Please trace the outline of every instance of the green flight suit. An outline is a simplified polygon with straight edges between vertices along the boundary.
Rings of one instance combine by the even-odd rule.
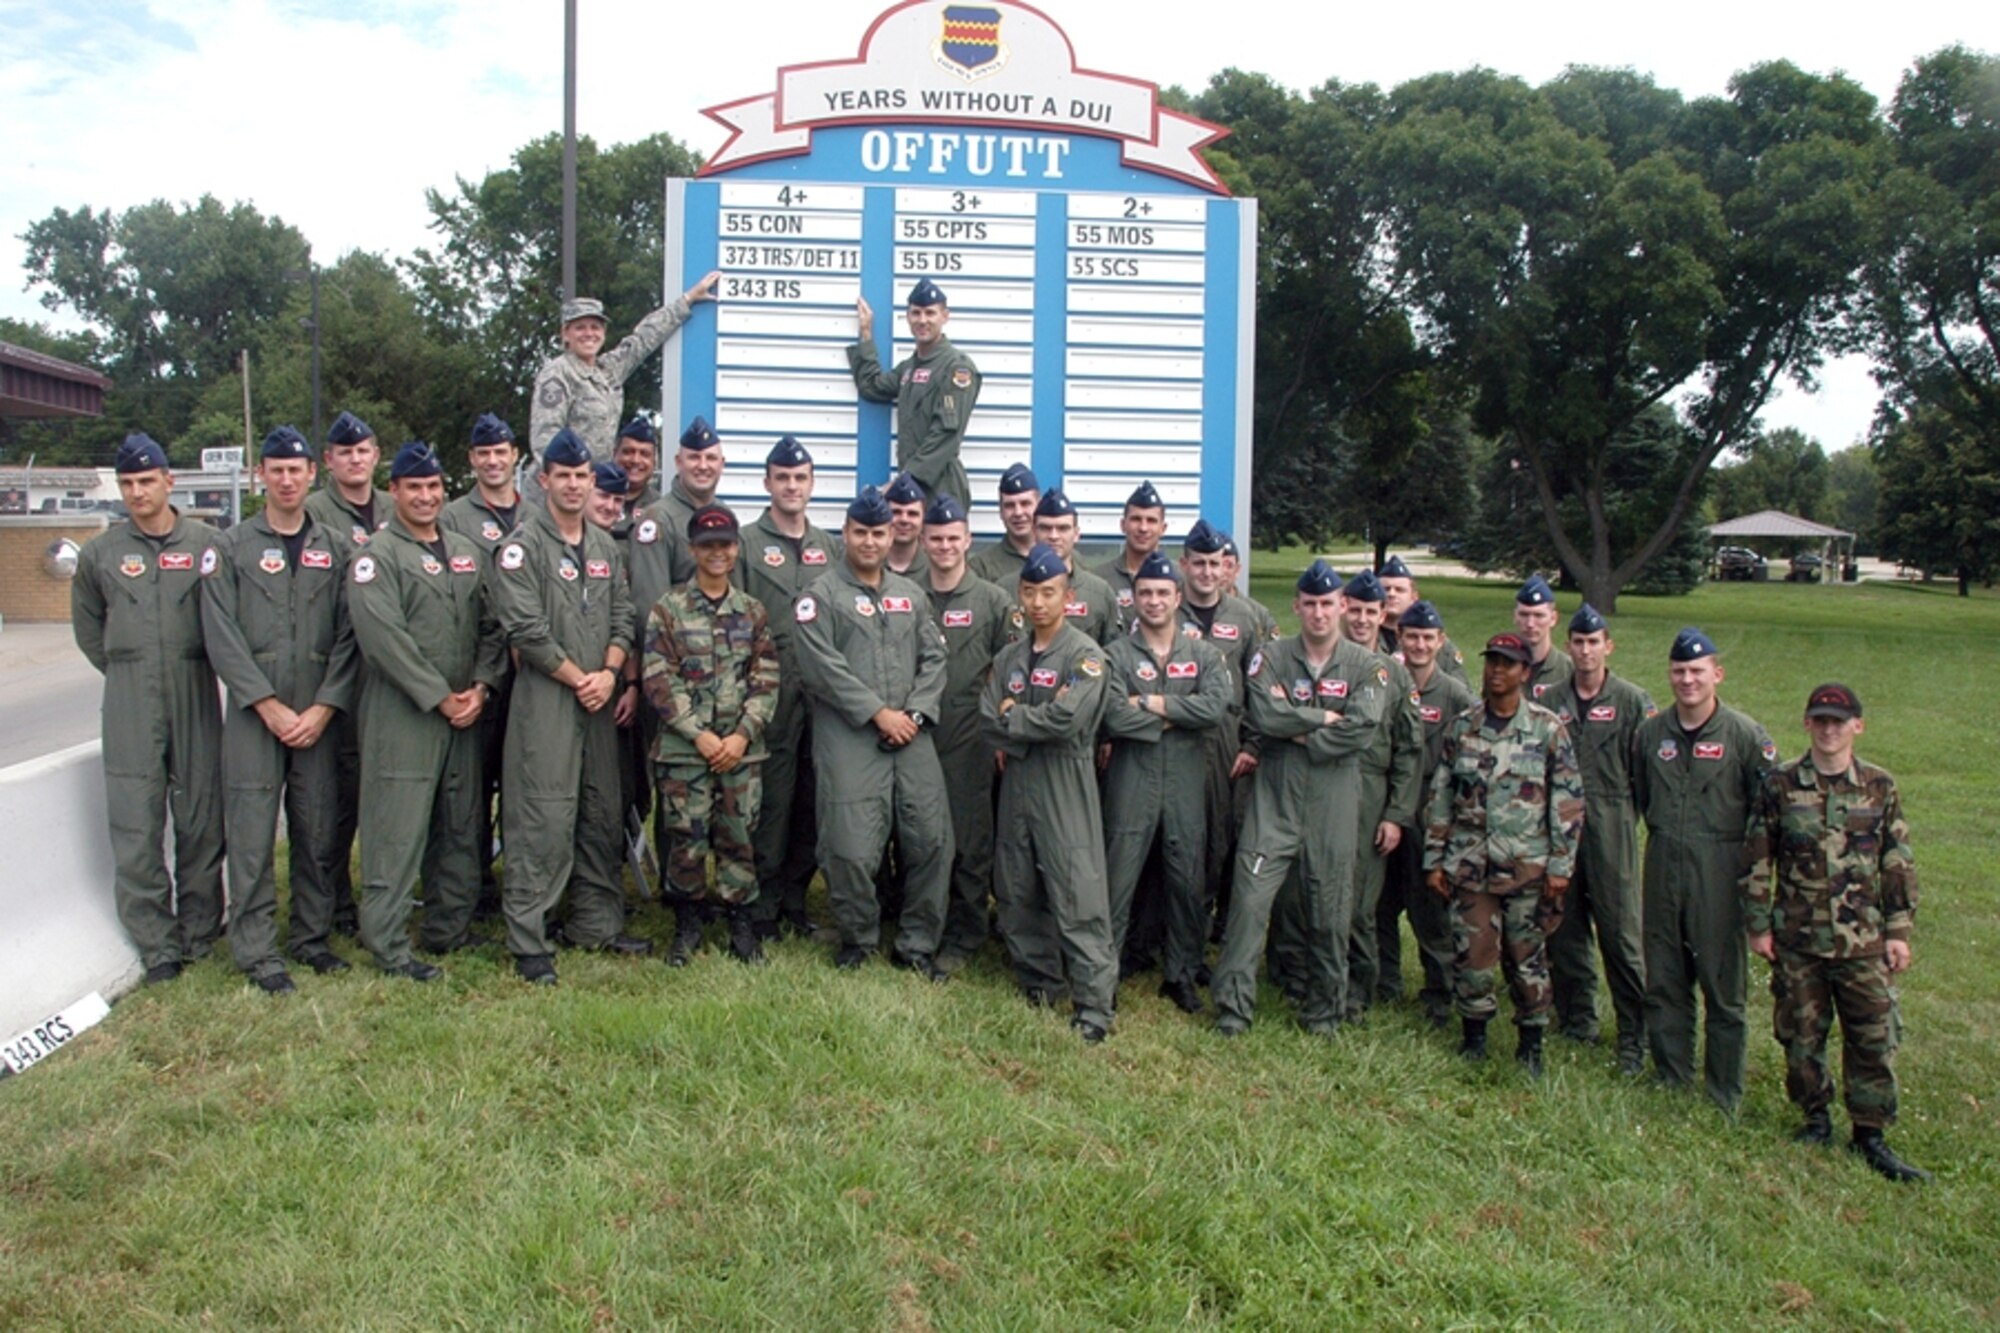
[[[205,957],[223,928],[223,812],[218,689],[204,649],[198,565],[217,530],[175,512],[175,525],[163,539],[147,538],[128,522],[114,525],[82,547],[71,588],[73,636],[84,657],[103,674],[102,751],[117,915],[145,968]],[[174,840],[174,868],[169,875],[164,840],[170,799]]]
[[[1004,537],[988,546],[984,547],[970,556],[967,563],[972,573],[999,587],[1011,597],[1015,595],[1027,553],[1015,550]]]
[[[677,477],[668,495],[632,515],[625,551],[632,601],[640,621],[665,593],[691,579],[696,571],[692,552],[686,540],[687,524],[697,506],[686,494]]]
[[[478,852],[482,875],[482,913],[498,912],[498,890],[494,887],[495,803],[499,798],[504,759],[504,742],[512,673],[510,661],[504,682],[489,698],[475,728],[479,731],[486,793],[480,804]],[[440,528],[460,533],[478,544],[489,569],[493,555],[515,526],[526,495],[516,490],[517,505],[502,509],[486,504],[475,489],[448,502],[438,517]]]
[[[1069,623],[1101,646],[1110,642],[1123,634],[1115,594],[1107,582],[1078,563],[1073,562],[1071,597],[1065,605],[1065,617]],[[1018,575],[1012,590],[1018,598]]]
[[[905,875],[903,905],[894,940],[895,953],[910,959],[935,956],[942,936],[955,846],[945,784],[931,727],[898,749],[884,752],[873,718],[884,707],[919,714],[936,723],[947,675],[946,645],[928,616],[924,591],[911,581],[886,572],[872,589],[843,561],[816,578],[794,605],[799,671],[812,706],[818,816],[818,854],[841,944],[873,950],[882,936],[875,875],[893,832]]]
[[[1203,960],[1209,922],[1205,875],[1207,826],[1206,773],[1209,734],[1229,718],[1236,701],[1236,683],[1222,655],[1215,646],[1177,631],[1168,657],[1159,659],[1137,631],[1106,648],[1109,671],[1103,732],[1112,745],[1103,785],[1104,841],[1114,957],[1123,957],[1139,881],[1155,839],[1161,843],[1166,927],[1163,972],[1165,981],[1191,983]],[[1132,706],[1134,696],[1160,696],[1165,716]]]
[[[1682,727],[1672,706],[1643,721],[1632,739],[1631,772],[1636,808],[1647,829],[1642,906],[1646,985],[1645,1023],[1658,1078],[1682,1086],[1693,1079],[1697,985],[1705,1011],[1704,1077],[1709,1096],[1730,1113],[1740,1104],[1745,1072],[1746,941],[1738,886],[1748,864],[1745,842],[1759,784],[1778,754],[1761,725],[1719,701],[1710,717],[1691,734]]]
[[[1119,633],[1129,633],[1136,622],[1134,581],[1136,576],[1126,568],[1124,550],[1122,545],[1118,552],[1096,567],[1094,571],[1112,591],[1114,609]]]
[[[1234,780],[1230,775],[1239,752],[1258,753],[1262,738],[1243,726],[1244,684],[1250,664],[1259,650],[1276,639],[1268,613],[1259,605],[1225,590],[1208,618],[1184,599],[1181,608],[1182,631],[1191,637],[1207,639],[1221,652],[1230,669],[1233,700],[1229,717],[1208,733],[1204,754],[1207,827],[1205,842],[1205,891],[1217,912],[1225,916],[1238,836],[1247,806],[1248,779]]]
[[[1306,929],[1300,981],[1299,1019],[1308,1030],[1325,1033],[1337,1028],[1346,1006],[1349,925],[1352,919],[1362,758],[1393,706],[1387,667],[1376,654],[1339,636],[1328,659],[1315,669],[1300,638],[1277,639],[1254,655],[1246,679],[1246,723],[1264,737],[1258,767],[1250,776],[1249,807],[1239,844],[1225,932],[1211,987],[1223,1031],[1243,1031],[1253,1022],[1257,995],[1256,968],[1265,951],[1274,900],[1295,864],[1299,868]],[[1328,711],[1341,715],[1334,725],[1324,723]]]
[[[1403,842],[1421,836],[1419,803],[1425,748],[1419,694],[1406,667],[1394,658],[1378,656],[1388,670],[1394,697],[1388,719],[1362,757],[1354,914],[1350,934],[1348,1018],[1360,1019],[1374,997],[1378,981],[1376,919],[1386,877],[1388,857],[1377,850],[1375,839],[1378,824],[1391,821],[1401,828]]]
[[[274,853],[281,801],[289,843],[290,952],[301,959],[328,951],[333,925],[335,871],[330,852],[339,822],[339,763],[335,721],[354,712],[361,664],[347,613],[343,577],[348,557],[345,536],[304,516],[297,562],[287,559],[287,544],[261,512],[220,535],[203,561],[202,611],[207,657],[229,694],[223,721],[222,759],[230,905],[228,936],[236,964],[253,977],[283,971],[278,950]],[[335,710],[317,743],[302,749],[288,747],[269,731],[253,706],[270,697],[299,713],[316,704]]]
[[[1545,700],[1550,693],[1565,684],[1573,676],[1574,664],[1567,652],[1553,645],[1548,654],[1538,663],[1532,664],[1528,684],[1524,692],[1531,701],[1547,706]]]
[[[338,804],[339,820],[328,853],[334,865],[335,930],[354,931],[357,898],[352,873],[353,852],[358,826],[361,750],[358,713],[344,712],[335,720],[333,737],[339,768]],[[361,508],[347,502],[329,478],[306,498],[305,514],[337,535],[346,534],[349,557],[366,547],[386,525],[393,510],[391,496],[375,488],[367,505]]]
[[[923,586],[927,586],[930,568],[927,554],[919,545],[907,567],[897,568],[890,562],[895,558],[892,551],[885,557],[884,571],[897,574]]]
[[[964,436],[980,390],[981,377],[972,359],[941,336],[929,352],[906,359],[884,374],[874,342],[857,342],[847,347],[847,359],[859,395],[869,401],[896,405],[896,470],[909,473],[933,498],[942,491],[970,506],[969,482],[960,458]]]
[[[1112,1029],[1119,964],[1112,940],[1095,748],[1106,697],[1105,651],[1071,622],[1062,626],[1043,652],[1035,652],[1031,629],[997,656],[980,702],[986,739],[1006,758],[999,780],[994,886],[999,923],[1020,985],[1031,995],[1053,999],[1068,989],[1079,1021]],[[1002,701],[1015,701],[1003,714]]]
[[[779,688],[774,712],[764,734],[767,754],[762,773],[762,800],[754,836],[760,891],[752,910],[759,922],[772,922],[789,912],[795,919],[805,912],[806,895],[816,868],[817,822],[809,705],[800,682],[793,605],[806,586],[842,559],[839,540],[808,521],[802,538],[794,539],[779,531],[769,509],[740,530],[741,555],[733,578],[765,607],[779,662]]]
[[[614,699],[594,713],[586,711],[571,688],[552,679],[565,661],[588,673],[605,669],[613,646],[634,652],[633,603],[616,541],[608,532],[582,520],[581,543],[568,545],[545,504],[527,508],[521,524],[501,547],[491,566],[494,607],[517,663],[504,749],[501,822],[508,868],[502,896],[510,952],[518,958],[550,954],[549,915],[568,896],[567,939],[579,948],[601,947],[623,930],[623,804]]]
[[[490,693],[505,675],[505,641],[489,611],[481,554],[470,540],[440,529],[441,556],[394,517],[368,548],[347,562],[348,611],[363,664],[358,728],[362,739],[360,823],[362,860],[361,938],[380,967],[394,971],[411,961],[407,924],[420,869],[426,894],[422,936],[426,948],[443,952],[465,943],[478,888],[477,807],[483,793],[478,727],[454,728],[437,709],[446,697],[482,682]]]
[[[662,597],[648,613],[643,671],[646,702],[660,720],[651,759],[660,795],[660,817],[672,829],[672,857],[663,868],[665,883],[679,905],[710,900],[738,909],[750,905],[759,891],[753,836],[759,813],[766,730],[778,697],[780,668],[764,605],[733,585],[714,603],[692,582]],[[747,746],[739,764],[726,773],[712,772],[696,741],[706,732],[725,739],[740,733]],[[708,888],[708,859],[712,850],[715,860],[714,890]]]
[[[536,376],[532,394],[527,444],[530,459],[539,459],[556,433],[567,426],[583,440],[596,460],[612,459],[623,419],[623,383],[690,317],[692,305],[680,294],[645,316],[616,346],[602,352],[588,365],[568,349],[543,364]]]
[[[931,618],[944,638],[947,651],[946,680],[934,736],[948,794],[955,843],[950,898],[941,953],[967,958],[978,951],[988,936],[988,902],[993,889],[994,789],[997,775],[993,749],[983,733],[979,701],[997,653],[1022,632],[1021,614],[1011,596],[967,571],[953,590],[941,593],[924,580]]]
[[[1388,860],[1384,889],[1376,918],[1377,962],[1375,993],[1378,1003],[1399,1000],[1402,991],[1400,914],[1407,912],[1416,942],[1423,977],[1418,1000],[1430,1017],[1440,1021],[1448,1020],[1452,1009],[1455,948],[1449,902],[1430,891],[1424,882],[1422,838],[1406,836]],[[1447,724],[1478,700],[1462,679],[1448,674],[1441,659],[1418,690],[1418,715],[1425,735],[1418,810],[1428,810],[1431,778],[1439,759]]]
[[[1595,1041],[1599,1031],[1595,954],[1601,953],[1617,1025],[1619,1051],[1635,1059],[1643,1058],[1645,977],[1637,828],[1630,773],[1633,736],[1642,721],[1657,712],[1650,697],[1636,685],[1608,673],[1602,688],[1588,700],[1577,695],[1575,675],[1544,695],[1544,705],[1556,712],[1570,732],[1582,772],[1587,801],[1587,813],[1575,878],[1564,900],[1564,918],[1548,943],[1557,1018],[1565,1035]]]

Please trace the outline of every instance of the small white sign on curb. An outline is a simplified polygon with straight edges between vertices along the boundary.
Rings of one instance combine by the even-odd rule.
[[[8,1040],[0,1049],[0,1077],[24,1072],[84,1031],[100,1022],[109,1012],[109,1005],[99,993],[91,992],[68,1007]]]

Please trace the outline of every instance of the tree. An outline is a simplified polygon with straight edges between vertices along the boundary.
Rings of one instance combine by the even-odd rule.
[[[1973,580],[1990,583],[2000,571],[2000,442],[1965,425],[1967,406],[1956,412],[1926,405],[1881,432],[1876,447],[1877,467],[1881,480],[1878,532],[1882,556],[1926,571],[1948,570],[1956,577],[1959,596],[1968,597]]]
[[[1685,102],[1633,72],[1572,69],[1541,90],[1485,70],[1420,78],[1395,89],[1374,147],[1375,169],[1393,197],[1391,235],[1427,341],[1471,389],[1475,427],[1519,453],[1558,559],[1602,610],[1678,537],[1693,514],[1711,465],[1725,448],[1754,448],[1755,421],[1783,376],[1804,383],[1839,338],[1867,252],[1873,185],[1880,175],[1880,133],[1871,97],[1843,76],[1814,77],[1780,61],[1738,75],[1727,98]],[[1670,451],[1669,501],[1636,545],[1618,550],[1609,476],[1616,441],[1651,409],[1676,405],[1688,446]],[[1562,500],[1572,492],[1579,503],[1566,518]]]
[[[42,288],[41,300],[49,310],[71,309],[98,337],[105,370],[119,388],[121,417],[108,416],[94,430],[113,439],[132,428],[144,428],[165,442],[176,442],[188,426],[207,382],[233,374],[239,352],[253,345],[261,329],[278,316],[291,296],[285,273],[304,264],[308,246],[299,231],[241,201],[228,207],[206,194],[193,206],[157,200],[122,212],[57,209],[26,231],[28,285]]]
[[[1604,452],[1602,510],[1606,516],[1613,559],[1623,560],[1647,540],[1674,505],[1681,466],[1698,445],[1670,410],[1658,405],[1620,433]],[[1464,535],[1465,562],[1478,572],[1504,572],[1523,579],[1531,572],[1561,571],[1565,585],[1575,586],[1574,574],[1565,569],[1542,511],[1540,496],[1523,450],[1505,445],[1494,450],[1482,471],[1478,508]],[[1641,568],[1630,584],[1634,591],[1654,595],[1683,595],[1701,583],[1709,544],[1698,508],[1690,508],[1666,546]],[[1558,520],[1572,526],[1583,521],[1585,499],[1569,478],[1557,478]]]
[[[1750,448],[1738,451],[1736,459],[1716,469],[1714,481],[1717,514],[1725,519],[1771,509],[1822,522],[1828,499],[1829,461],[1819,443],[1791,427],[1760,433]]]
[[[1828,477],[1825,521],[1855,534],[1855,553],[1873,555],[1877,549],[1875,536],[1880,483],[1873,452],[1867,446],[1857,445],[1835,452],[1828,460]]]
[[[2000,437],[2000,59],[1953,46],[1920,60],[1901,82],[1889,114],[1896,165],[1881,194],[1879,258],[1869,268],[1868,334],[1880,379],[1904,409],[1923,406],[1949,414],[1969,429]]]
[[[1407,476],[1431,415],[1445,416],[1426,354],[1419,346],[1383,263],[1385,215],[1378,184],[1361,168],[1385,103],[1374,85],[1345,86],[1331,81],[1301,97],[1264,77],[1227,69],[1188,108],[1233,131],[1209,156],[1231,189],[1259,199],[1257,365],[1253,418],[1254,463],[1259,483],[1251,499],[1257,543],[1274,548],[1290,538],[1323,545],[1340,519],[1336,512],[1342,479],[1364,476],[1379,489]]]
[[[1470,428],[1461,411],[1437,420],[1424,420],[1416,440],[1385,470],[1366,444],[1350,441],[1337,451],[1331,477],[1334,519],[1341,531],[1364,535],[1372,547],[1372,566],[1379,569],[1391,546],[1403,546],[1461,532],[1473,512],[1473,452]]]
[[[561,137],[553,134],[518,149],[509,167],[488,174],[476,184],[459,177],[454,193],[431,191],[427,197],[441,244],[418,249],[404,265],[432,335],[445,346],[464,351],[474,376],[466,388],[475,409],[500,412],[525,437],[528,393],[539,365],[558,351],[561,256]],[[669,135],[662,134],[601,150],[586,136],[577,142],[577,272],[580,291],[603,300],[614,341],[663,301],[664,183],[668,177],[692,175],[699,160]],[[658,410],[658,354],[627,383],[628,402]]]

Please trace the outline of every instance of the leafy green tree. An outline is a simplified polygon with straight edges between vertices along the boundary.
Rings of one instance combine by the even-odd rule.
[[[1829,457],[1825,521],[1855,534],[1856,554],[1874,554],[1877,548],[1875,538],[1880,481],[1873,452],[1866,446],[1857,445],[1838,451]]]
[[[1872,98],[1843,76],[1815,77],[1780,61],[1739,74],[1728,98],[1686,102],[1633,72],[1572,69],[1541,90],[1483,69],[1421,78],[1394,89],[1373,147],[1374,170],[1393,197],[1391,235],[1428,341],[1472,392],[1474,426],[1518,452],[1559,562],[1603,610],[1685,531],[1716,457],[1753,440],[1758,415],[1784,376],[1805,382],[1839,338],[1867,251],[1881,136]],[[1673,404],[1687,431],[1671,451],[1665,504],[1637,542],[1623,547],[1610,499],[1616,443],[1653,408]]]
[[[1417,438],[1386,465],[1364,442],[1350,441],[1337,451],[1331,477],[1334,522],[1340,531],[1363,535],[1372,547],[1373,565],[1379,568],[1391,546],[1408,546],[1461,533],[1473,511],[1473,443],[1469,426],[1462,412],[1454,412],[1440,420],[1422,422]]]
[[[1734,460],[1716,469],[1713,480],[1716,512],[1723,519],[1772,509],[1821,522],[1828,503],[1829,460],[1818,442],[1789,427],[1761,433],[1751,448],[1739,452]]]
[[[1972,581],[1991,583],[2000,569],[2000,441],[1965,424],[1969,404],[1955,412],[1926,405],[1882,431],[1876,446],[1877,469],[1881,479],[1877,529],[1882,556],[1926,571],[1947,571],[1955,577],[1960,597],[1969,596]]]

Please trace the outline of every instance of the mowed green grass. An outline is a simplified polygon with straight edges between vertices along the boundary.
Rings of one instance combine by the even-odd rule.
[[[1057,1014],[1028,1010],[991,952],[942,988],[880,966],[837,974],[821,946],[786,942],[754,973],[709,950],[689,969],[565,953],[557,991],[519,985],[497,945],[452,959],[441,984],[300,976],[300,995],[273,1003],[217,959],[121,1002],[107,1022],[27,1076],[0,1083],[0,1326],[1079,1328],[1111,1326],[1957,1328],[2000,1324],[1997,906],[1990,865],[1999,738],[2000,601],[1901,587],[1733,586],[1618,605],[1616,668],[1664,697],[1664,649],[1681,624],[1702,624],[1726,649],[1726,693],[1797,753],[1803,694],[1821,678],[1847,679],[1870,707],[1864,750],[1902,778],[1924,879],[1914,967],[1904,986],[1903,1116],[1891,1142],[1940,1176],[1929,1189],[1891,1188],[1847,1154],[1795,1148],[1760,963],[1754,962],[1750,1097],[1729,1124],[1702,1098],[1620,1080],[1608,1051],[1557,1044],[1547,1079],[1531,1086],[1505,1056],[1469,1069],[1404,1006],[1328,1043],[1302,1035],[1270,992],[1252,1034],[1228,1044],[1154,995],[1151,975],[1126,986],[1113,1040],[1086,1049]],[[1425,584],[1468,652],[1507,623],[1512,590],[1493,580]],[[1287,620],[1296,553],[1261,557],[1257,590]],[[647,907],[636,928],[661,937],[664,923]]]

